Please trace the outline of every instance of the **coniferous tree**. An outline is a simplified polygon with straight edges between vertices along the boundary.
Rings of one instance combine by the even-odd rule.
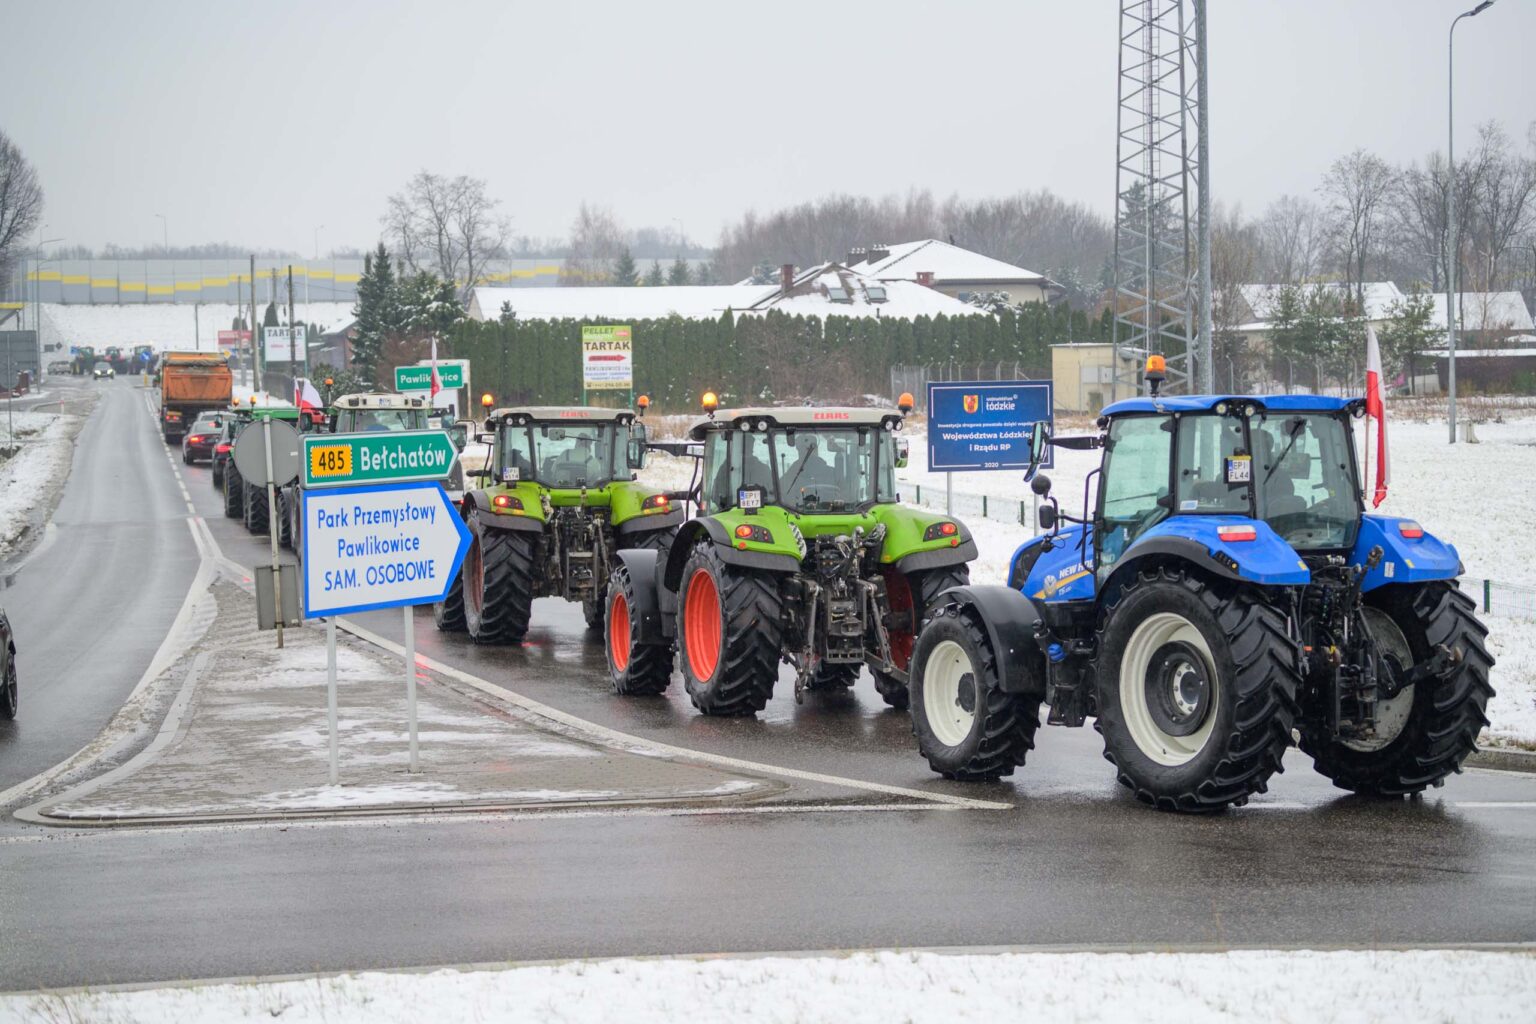
[[[644,284],[648,287],[659,287],[665,284],[666,282],[659,260],[653,260],[653,263],[644,280]]]
[[[357,319],[356,334],[352,347],[352,360],[359,373],[371,380],[376,372],[378,360],[386,337],[398,327],[397,288],[391,257],[381,242],[376,251],[365,256],[364,271],[357,284],[357,300],[353,313]]]
[[[280,326],[279,316],[275,302],[269,302],[265,310],[263,317],[263,327],[273,327]]]
[[[616,286],[633,287],[638,283],[638,275],[636,265],[629,247],[625,246],[620,251],[613,264],[611,276],[611,283]]]
[[[688,264],[679,254],[669,269],[667,277],[667,284],[671,286],[690,285],[690,272]]]

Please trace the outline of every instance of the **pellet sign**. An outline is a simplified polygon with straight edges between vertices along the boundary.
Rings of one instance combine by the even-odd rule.
[[[604,326],[583,326],[582,331],[583,390],[631,390],[633,386],[632,328],[628,325],[608,325]]]

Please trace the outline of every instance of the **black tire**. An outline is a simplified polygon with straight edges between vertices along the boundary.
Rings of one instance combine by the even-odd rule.
[[[589,599],[582,599],[581,604],[586,627],[590,631],[602,631],[604,626],[605,604],[605,596],[595,596]]]
[[[535,535],[529,532],[488,528],[472,515],[468,523],[472,539],[463,567],[461,592],[464,596],[465,627],[471,639],[480,644],[519,644],[526,635],[530,619],[533,590],[533,558]]]
[[[1168,811],[1207,812],[1246,802],[1251,794],[1265,792],[1270,775],[1280,770],[1297,715],[1299,649],[1288,633],[1286,615],[1249,590],[1212,583],[1174,568],[1138,575],[1103,612],[1094,667],[1097,687],[1097,728],[1104,738],[1106,759],[1116,766],[1117,778],[1141,801]],[[1122,669],[1140,677],[1128,695],[1122,692]],[[1179,680],[1193,681],[1189,691]]]
[[[713,543],[705,539],[695,547],[684,566],[679,601],[679,630],[683,678],[692,703],[702,713],[713,716],[753,715],[767,705],[777,679],[782,646],[782,601],[777,580],[772,574],[730,566],[721,561]],[[706,579],[713,590],[714,600],[707,599]],[[689,603],[697,586],[699,600]]]
[[[224,513],[227,518],[244,518],[245,490],[244,482],[232,459],[226,464],[223,481]]]
[[[289,506],[293,498],[287,488],[277,490],[276,498],[278,521],[278,541],[281,548],[293,550],[292,512]]]
[[[12,720],[17,716],[19,707],[19,685],[14,651],[11,651],[9,660],[3,681],[0,681],[0,720]]]
[[[615,693],[625,696],[652,696],[662,694],[669,687],[675,661],[672,643],[648,643],[640,640],[640,619],[633,611],[637,606],[635,586],[627,568],[619,562],[611,575],[605,602],[605,649],[611,684]]]
[[[242,481],[244,492],[244,523],[248,531],[253,534],[267,534],[269,526],[269,510],[264,486],[259,488],[248,482]]]
[[[1315,728],[1303,729],[1300,748],[1314,759],[1314,767],[1337,787],[1371,797],[1396,798],[1417,793],[1453,774],[1476,748],[1477,735],[1488,723],[1485,706],[1494,693],[1488,679],[1494,661],[1485,646],[1486,628],[1475,616],[1475,602],[1452,582],[1437,582],[1416,586],[1388,586],[1369,596],[1373,606],[1386,613],[1401,631],[1415,663],[1430,657],[1438,644],[1462,654],[1450,676],[1442,681],[1415,686],[1407,721],[1395,738],[1378,750],[1356,750]]]
[[[433,604],[433,622],[439,630],[445,632],[464,632],[466,628],[465,601],[463,590],[463,565],[455,576],[442,601]]]
[[[944,606],[922,631],[913,652],[910,692],[913,729],[920,750],[932,769],[945,777],[963,781],[992,780],[1012,774],[1016,767],[1024,764],[1039,725],[1040,698],[1002,692],[996,653],[976,612],[951,604]],[[944,718],[951,702],[958,707],[952,718]],[[958,671],[958,680],[945,678]]]
[[[215,489],[222,490],[223,478],[223,471],[217,462],[211,462],[211,482]]]
[[[194,463],[194,459],[189,449],[184,448],[182,454],[184,464],[191,465]]]
[[[677,527],[627,535],[620,547],[627,549],[636,549],[655,550],[659,552],[658,565],[664,565],[671,545],[676,535]]]
[[[950,588],[970,584],[969,567],[966,563],[905,574],[909,593],[908,597],[921,612],[916,617],[912,638],[906,642],[906,650],[912,650],[923,621],[932,615],[939,595]],[[875,688],[886,704],[897,710],[907,710],[911,704],[907,684],[896,677],[871,668]],[[901,646],[902,640],[893,637],[893,646]]]

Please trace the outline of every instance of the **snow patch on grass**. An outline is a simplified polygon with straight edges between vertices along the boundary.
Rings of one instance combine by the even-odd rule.
[[[1078,1024],[1089,1021],[1136,1021],[1142,1024],[1217,1024],[1221,1022],[1376,1022],[1421,1021],[1525,1024],[1536,985],[1536,957],[1526,954],[1457,951],[1259,951],[1218,953],[1094,953],[960,955],[884,952],[837,957],[580,961],[494,971],[372,972],[306,980],[155,988],[135,991],[0,996],[0,1018],[50,1020],[150,1020],[170,1024],[279,1019],[294,1024],[311,1022],[542,1021],[643,1024],[744,1019],[767,1024],[820,1021],[854,1024],[897,1021],[957,1024],[1028,1019],[1033,1024]]]
[[[60,488],[71,467],[74,437],[81,425],[81,417],[68,415],[20,411],[9,414],[14,420],[16,451],[7,458],[0,452],[0,558],[13,552],[38,520],[38,512]],[[7,414],[0,411],[0,449],[9,450],[14,441],[4,429],[8,419]]]

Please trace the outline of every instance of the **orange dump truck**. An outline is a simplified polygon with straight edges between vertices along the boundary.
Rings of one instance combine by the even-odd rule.
[[[232,398],[233,375],[224,356],[211,353],[172,352],[163,354],[160,365],[160,388],[161,392],[160,423],[166,444],[178,443],[199,412],[227,408]]]

